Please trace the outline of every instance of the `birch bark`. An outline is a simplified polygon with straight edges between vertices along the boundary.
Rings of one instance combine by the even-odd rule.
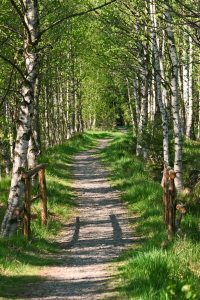
[[[199,112],[197,113],[199,113],[198,128],[198,140],[200,143],[200,76],[198,77],[199,91],[198,96],[199,108]],[[200,53],[199,55],[199,63],[200,61]]]
[[[66,112],[67,128],[67,140],[70,139],[71,135],[70,121],[69,118],[70,110],[69,95],[69,78],[67,78],[67,85],[66,100]]]
[[[135,74],[133,77],[134,96],[135,100],[136,113],[137,129],[139,125],[140,115],[140,102],[139,89],[138,79],[135,78]]]
[[[13,211],[21,205],[24,191],[24,179],[22,179],[22,173],[25,169],[27,161],[27,155],[28,143],[30,136],[33,111],[34,88],[36,79],[37,51],[37,47],[39,32],[39,28],[38,5],[37,0],[22,0],[23,14],[23,21],[26,26],[25,30],[26,36],[24,43],[24,52],[25,70],[22,94],[22,99],[19,110],[19,118],[17,128],[17,134],[13,162],[13,168],[10,192],[8,202],[8,206],[2,223],[1,232],[2,237],[6,236],[9,237],[16,233],[17,227],[18,217],[13,214]]]
[[[180,102],[181,106],[181,125],[182,135],[186,134],[185,133],[186,125],[185,110],[185,107],[183,97],[183,86],[182,82],[183,82],[181,74],[182,74],[182,71],[179,67],[178,72],[178,77],[180,93],[181,103]]]
[[[190,51],[189,52],[189,65],[188,82],[188,110],[187,108],[188,115],[186,133],[186,138],[188,139],[192,139],[193,129],[193,93],[192,89],[193,85],[192,81],[193,65],[193,45],[191,35],[189,38]]]
[[[45,146],[47,149],[50,145],[50,141],[49,128],[49,94],[48,87],[46,84],[45,89],[45,130],[46,134],[45,141]]]
[[[183,79],[183,100],[185,108],[185,123],[184,134],[186,133],[186,127],[188,120],[188,89],[189,85],[188,80],[188,71],[187,50],[186,43],[184,40],[183,55],[183,65],[182,69]],[[186,37],[186,33],[184,33],[184,37]]]
[[[147,51],[147,47],[145,47],[146,49],[144,50],[142,43],[139,39],[138,41],[138,58],[140,71],[141,81],[141,106],[139,123],[138,128],[137,142],[136,151],[136,155],[142,155],[145,157],[147,156],[147,152],[145,148],[145,143],[143,139],[143,137],[147,122],[148,106],[148,78],[147,59],[148,55]],[[140,21],[137,21],[137,27],[136,29],[139,35],[140,29]]]
[[[176,171],[175,186],[176,190],[179,191],[183,190],[184,187],[182,175],[182,141],[181,124],[179,114],[178,88],[178,61],[176,47],[175,42],[172,25],[172,20],[171,13],[170,9],[168,5],[168,1],[165,1],[166,4],[165,17],[167,25],[166,32],[167,32],[168,40],[171,56],[172,67],[171,82],[171,100],[173,120],[174,137],[175,143],[175,148],[174,169],[175,173]]]
[[[55,79],[55,83],[54,100],[54,109],[55,107],[54,113],[55,129],[56,144],[59,145],[60,143],[60,109],[58,88],[58,69],[56,69]]]
[[[131,96],[130,84],[128,76],[126,76],[126,80],[127,84],[128,92],[129,108],[131,116],[132,123],[133,129],[133,136],[136,136],[136,126],[134,118],[134,114],[132,105]]]
[[[71,136],[74,136],[75,132],[75,91],[74,74],[74,56],[72,46],[72,38],[70,41],[70,56],[71,62],[70,60],[71,66],[71,127],[70,125],[71,131]],[[70,32],[72,36],[72,29],[70,26]]]
[[[163,142],[164,162],[168,164],[169,164],[169,139],[168,120],[166,112],[164,106],[162,97],[161,82],[161,78],[160,73],[161,75],[160,66],[160,62],[157,44],[157,29],[156,14],[154,1],[152,0],[151,5],[150,3],[150,8],[152,19],[153,28],[152,32],[153,44],[154,55],[155,63],[156,81],[157,91],[157,97],[160,110],[162,116],[163,134]]]
[[[37,166],[38,164],[38,157],[41,152],[41,142],[40,137],[39,118],[39,111],[38,107],[40,88],[39,83],[39,79],[38,77],[36,78],[34,94],[33,109],[32,128],[31,135],[30,139],[28,143],[28,155],[27,153],[28,168],[31,169]],[[36,187],[39,183],[38,178],[38,173],[36,173],[32,178],[32,185]]]

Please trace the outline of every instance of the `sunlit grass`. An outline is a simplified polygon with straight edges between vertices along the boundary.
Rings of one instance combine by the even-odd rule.
[[[116,274],[116,286],[115,290],[119,292],[119,299],[137,299],[143,300],[150,299],[154,300],[169,299],[200,299],[200,254],[199,207],[197,202],[188,204],[187,209],[187,214],[181,225],[183,232],[183,239],[178,238],[177,233],[172,241],[168,241],[167,229],[163,222],[163,191],[160,183],[162,175],[154,176],[154,169],[140,158],[135,156],[136,139],[132,137],[130,133],[113,139],[109,148],[103,149],[100,154],[103,158],[110,171],[109,181],[121,192],[121,200],[126,203],[128,208],[133,215],[139,217],[137,222],[133,221],[131,225],[136,235],[141,237],[141,243],[134,246],[124,253],[120,258],[118,264],[118,270]],[[199,143],[186,141],[184,145],[184,159],[190,162],[190,168],[194,164],[196,155],[200,149]],[[184,164],[183,172],[187,173],[188,165]],[[191,195],[191,199],[183,198],[185,202],[193,200]]]

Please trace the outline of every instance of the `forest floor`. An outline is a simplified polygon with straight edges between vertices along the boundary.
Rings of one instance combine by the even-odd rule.
[[[18,295],[18,299],[71,299],[75,300],[90,299],[117,299],[117,294],[109,283],[109,280],[114,276],[111,264],[126,248],[139,242],[139,238],[135,236],[133,230],[129,225],[129,216],[125,205],[120,202],[119,198],[118,191],[111,187],[106,178],[108,174],[95,153],[108,145],[108,139],[102,139],[97,148],[80,153],[74,156],[74,161],[73,166],[75,185],[77,194],[77,213],[73,221],[65,223],[62,232],[57,241],[61,251],[56,257],[61,259],[65,263],[43,269],[42,274],[42,282],[30,284],[22,295]],[[133,214],[130,219],[133,219]]]

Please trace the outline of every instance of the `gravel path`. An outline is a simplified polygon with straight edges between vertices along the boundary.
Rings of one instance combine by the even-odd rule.
[[[23,299],[58,299],[79,300],[104,299],[111,295],[109,289],[106,289],[108,279],[112,277],[108,271],[110,266],[110,262],[116,259],[122,252],[121,251],[137,241],[137,237],[134,237],[129,226],[129,220],[125,206],[120,203],[117,191],[112,188],[106,180],[107,172],[102,166],[99,161],[95,156],[95,152],[100,149],[107,146],[109,140],[105,139],[100,141],[99,146],[95,149],[80,153],[75,156],[73,165],[76,188],[78,196],[77,200],[78,216],[73,224],[66,224],[62,236],[58,241],[62,249],[66,249],[60,257],[66,261],[64,265],[47,268],[43,274],[47,279],[35,287],[31,293],[27,292]]]

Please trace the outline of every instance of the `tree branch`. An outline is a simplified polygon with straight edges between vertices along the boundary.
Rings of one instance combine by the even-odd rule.
[[[1,54],[0,53],[0,58],[1,58],[5,61],[10,64],[19,72],[25,82],[26,80],[27,82],[26,78],[25,78],[23,73],[21,69],[16,65],[15,64],[15,63],[5,57]]]
[[[8,88],[7,88],[5,93],[1,101],[0,106],[0,110],[5,100],[10,88],[12,76],[13,74],[14,67],[12,65],[12,68],[10,74],[8,85]]]
[[[31,35],[28,27],[25,21],[22,13],[14,1],[15,0],[10,0],[11,4],[14,8],[19,16],[27,32],[30,45],[32,43],[31,39]]]
[[[0,27],[7,29],[17,34],[23,38],[23,35],[21,33],[14,29],[14,28],[3,25],[0,24]]]
[[[113,0],[109,2],[104,4],[97,7],[95,7],[86,11],[85,11],[78,13],[73,14],[64,16],[64,17],[57,21],[52,24],[44,29],[44,30],[41,31],[38,38],[39,38],[48,30],[60,23],[64,20],[72,17],[79,16],[86,14],[90,12],[95,11],[104,7],[112,3],[117,1],[118,0]],[[11,1],[13,0],[9,0]]]

